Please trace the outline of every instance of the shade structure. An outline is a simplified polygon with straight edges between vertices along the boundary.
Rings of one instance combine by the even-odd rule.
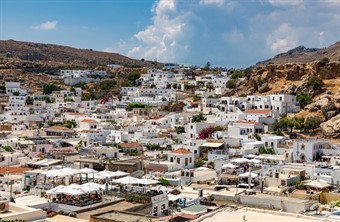
[[[62,192],[65,187],[64,185],[60,185],[56,187],[46,191],[46,194],[52,195],[57,194],[61,194]]]
[[[245,163],[251,161],[249,159],[243,158],[238,158],[231,160],[231,162],[236,163]]]
[[[139,182],[137,183],[144,185],[149,185],[158,184],[161,182],[157,180],[147,179],[139,179]]]
[[[112,181],[113,183],[122,184],[139,184],[140,179],[134,177],[128,176],[118,179]]]
[[[71,184],[66,187],[73,189],[80,189],[81,187],[81,185],[74,183]]]
[[[77,196],[82,195],[87,193],[89,192],[87,192],[80,188],[81,189],[75,189],[68,186],[69,187],[65,187],[62,191],[63,194],[65,194]]]
[[[130,175],[129,174],[129,173],[121,171],[117,170],[119,171],[116,171],[112,173],[113,177],[122,177]]]
[[[104,179],[108,177],[109,178],[114,178],[121,177],[129,175],[129,173],[124,172],[120,171],[116,171],[114,172],[106,170],[105,170],[94,174],[94,178],[99,179]]]
[[[85,174],[99,173],[97,172],[99,171],[89,168],[86,167],[81,169],[80,168],[79,172]]]
[[[44,175],[48,177],[62,177],[71,176],[79,173],[79,170],[67,167],[68,168],[55,169],[49,170],[42,173]]]
[[[330,187],[330,183],[329,185],[326,181],[320,180],[316,180],[309,182],[304,184],[304,185],[315,188],[320,189],[322,189]]]
[[[86,192],[90,193],[91,192],[95,192],[100,190],[101,188],[102,190],[101,186],[102,185],[97,183],[91,182],[90,182],[80,185],[80,188]]]
[[[249,172],[245,172],[247,173],[243,173],[239,175],[239,178],[244,178],[249,177],[254,178],[258,177],[258,174]]]
[[[111,190],[119,187],[115,186],[109,184],[107,185],[109,190]],[[106,188],[106,184],[102,184],[101,186],[100,184],[100,189],[105,190]]]
[[[261,162],[262,161],[257,159],[254,159],[250,160],[250,162],[256,164],[260,164]]]
[[[233,164],[229,163],[222,165],[223,170],[224,169],[229,168],[229,169],[233,169],[237,168],[237,166]]]
[[[257,156],[254,154],[249,154],[244,157],[248,158],[255,158]]]

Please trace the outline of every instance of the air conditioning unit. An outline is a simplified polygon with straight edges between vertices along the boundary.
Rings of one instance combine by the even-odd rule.
[[[9,202],[10,202],[8,198],[0,197],[0,213],[3,213],[8,211],[9,209]]]

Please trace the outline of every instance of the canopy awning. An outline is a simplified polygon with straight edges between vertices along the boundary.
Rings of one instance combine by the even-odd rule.
[[[139,184],[140,179],[134,177],[128,176],[118,179],[112,181],[113,183],[124,184]]]
[[[320,180],[316,180],[309,182],[304,184],[304,185],[312,187],[319,189],[322,189],[330,187],[330,183],[329,185],[326,181]]]
[[[239,175],[239,178],[244,178],[249,177],[254,178],[258,177],[258,174],[250,172],[245,172],[247,173],[243,173]]]
[[[228,168],[233,169],[237,168],[237,166],[233,164],[229,163],[222,165],[222,169]]]

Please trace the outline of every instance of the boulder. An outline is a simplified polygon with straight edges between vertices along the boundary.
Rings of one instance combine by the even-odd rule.
[[[269,83],[265,83],[261,85],[258,90],[260,93],[263,93],[268,91],[271,90],[271,89],[268,84]]]
[[[331,101],[328,97],[324,97],[317,100],[317,101],[306,106],[305,109],[311,112],[322,111],[327,112],[333,110],[335,107],[335,105],[333,101]]]
[[[336,138],[340,138],[340,114],[336,115],[336,116],[321,124],[320,126],[324,135],[324,136]]]

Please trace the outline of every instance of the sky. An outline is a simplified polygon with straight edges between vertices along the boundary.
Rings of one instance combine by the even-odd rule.
[[[25,41],[57,44],[80,48],[119,53],[137,59],[156,60],[160,62],[175,62],[180,64],[204,66],[209,60],[211,66],[234,67],[247,67],[298,46],[302,45],[313,48],[324,48],[340,40],[340,0],[0,0],[0,39],[4,40],[11,39]]]

